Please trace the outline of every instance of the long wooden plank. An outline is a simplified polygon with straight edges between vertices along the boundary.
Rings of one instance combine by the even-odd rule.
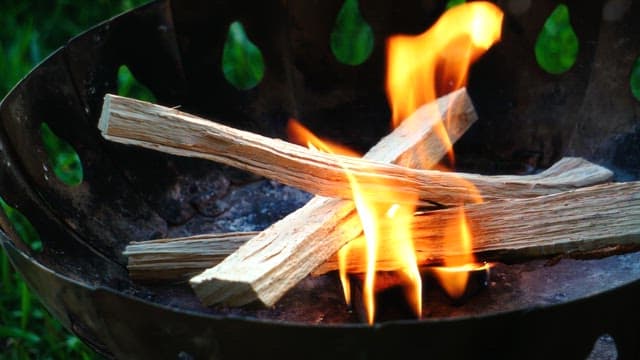
[[[529,199],[511,199],[478,204],[465,205],[464,209],[473,237],[472,252],[484,260],[509,261],[563,255],[581,254],[603,249],[640,249],[640,181],[632,182],[601,184],[561,193]],[[443,258],[461,255],[455,247],[445,245],[447,226],[456,223],[460,211],[456,208],[435,211],[416,217],[413,226],[417,261],[422,265],[440,262]],[[366,268],[360,251],[352,251],[348,271],[354,273],[364,272]],[[313,271],[314,276],[339,268],[336,255]],[[394,270],[399,266],[390,259],[384,259],[384,248],[377,263],[380,270]],[[357,246],[358,239],[348,245]]]
[[[376,196],[382,190],[381,186],[392,187],[396,193],[417,194],[423,204],[434,202],[446,205],[454,205],[475,201],[475,195],[467,190],[472,184],[487,201],[505,197],[533,197],[575,188],[575,184],[555,182],[539,182],[534,186],[513,176],[497,177],[442,171],[413,169],[404,162],[402,167],[391,163],[400,154],[411,154],[404,157],[417,155],[432,162],[438,162],[451,145],[440,140],[438,131],[424,131],[440,125],[442,119],[450,119],[445,123],[452,143],[477,119],[471,102],[464,88],[439,99],[436,103],[422,107],[389,136],[371,149],[368,156],[361,158],[327,154],[284,141],[232,128],[173,109],[116,95],[106,95],[99,126],[105,138],[112,141],[144,147],[182,156],[204,158],[249,171],[321,196],[347,198],[353,196],[344,168],[349,169],[365,193]],[[609,171],[599,173],[604,181],[611,176]]]

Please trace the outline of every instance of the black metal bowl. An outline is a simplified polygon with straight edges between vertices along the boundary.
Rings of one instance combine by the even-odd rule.
[[[357,66],[339,62],[328,44],[342,1],[164,1],[155,1],[93,27],[53,53],[16,86],[0,105],[0,193],[6,204],[26,217],[38,233],[43,249],[35,250],[5,211],[1,218],[0,242],[16,268],[52,314],[69,329],[106,357],[127,359],[192,358],[232,359],[265,356],[272,358],[392,358],[417,354],[439,358],[585,358],[599,335],[607,332],[615,338],[620,358],[640,357],[637,303],[640,298],[640,253],[632,253],[588,260],[562,259],[552,266],[542,261],[497,266],[489,289],[462,306],[438,305],[421,320],[387,320],[369,326],[355,321],[327,288],[334,282],[330,276],[301,285],[272,310],[203,308],[186,285],[137,284],[128,277],[122,250],[129,241],[234,229],[259,230],[301,205],[308,197],[291,189],[209,162],[177,157],[105,142],[96,128],[104,94],[118,92],[118,69],[125,64],[138,80],[152,90],[157,102],[265,135],[283,138],[286,120],[293,115],[321,135],[339,139],[357,149],[366,149],[388,130],[389,111],[384,93],[384,39],[390,34],[423,32],[445,9],[444,1],[360,1],[361,15],[371,27],[375,42],[369,59]],[[640,127],[637,118],[640,108],[628,84],[635,60],[640,54],[640,4],[626,1],[567,2],[580,47],[576,63],[564,74],[548,74],[537,65],[533,49],[543,23],[559,2],[512,0],[496,2],[506,11],[502,40],[473,66],[467,87],[481,118],[456,146],[461,169],[489,173],[518,173],[544,168],[565,155],[581,156],[615,170],[617,180],[637,179],[640,174]],[[230,23],[240,21],[262,53],[266,70],[260,84],[248,90],[237,89],[224,77],[221,58]],[[82,183],[69,185],[56,176],[43,134],[42,123],[77,152],[83,171]],[[283,204],[277,193],[294,191],[295,195]],[[250,194],[261,194],[260,203],[242,200]],[[221,199],[228,207],[211,209]]]

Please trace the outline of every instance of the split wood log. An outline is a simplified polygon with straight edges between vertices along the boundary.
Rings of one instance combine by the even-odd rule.
[[[352,201],[316,196],[305,205],[269,227],[243,245],[217,265],[190,279],[190,284],[198,297],[206,305],[221,303],[233,306],[239,306],[258,301],[267,306],[272,306],[289,290],[338,250],[349,240],[355,238],[361,231],[361,225]],[[367,152],[365,159],[389,162],[399,161],[404,157],[422,153],[428,148],[432,156],[424,159],[420,166],[433,167],[449,149],[439,138],[436,132],[441,133],[443,125],[453,145],[477,117],[464,88],[422,107]],[[467,125],[458,125],[459,120]],[[466,109],[461,114],[458,109]],[[455,102],[457,106],[449,106]]]
[[[258,232],[243,233],[213,234],[170,239],[160,239],[148,241],[132,242],[125,249],[124,254],[128,259],[127,268],[132,279],[147,281],[181,281],[219,263]],[[562,159],[544,171],[533,175],[519,176],[520,180],[530,182],[532,187],[541,182],[580,186],[587,186],[597,184],[602,180],[600,174],[608,171],[602,167],[581,158],[567,157]],[[334,256],[315,270],[313,274],[319,274],[336,269],[337,263]],[[421,248],[420,246],[429,246],[429,242],[416,239],[416,245],[418,254],[429,254],[429,248]],[[484,254],[483,249],[476,249],[477,252]],[[415,235],[428,235],[422,231]],[[431,259],[426,257],[420,261],[427,261]],[[385,265],[382,260],[380,266]]]
[[[98,125],[104,137],[112,141],[144,147],[182,156],[203,158],[239,168],[315,194],[330,197],[349,198],[353,195],[344,169],[348,168],[366,194],[377,196],[383,188],[392,187],[396,193],[418,194],[423,204],[432,203],[447,205],[474,202],[477,196],[469,190],[469,183],[478,190],[486,201],[507,197],[533,197],[575,188],[581,184],[539,181],[535,187],[517,177],[497,177],[442,171],[412,169],[405,161],[401,167],[390,163],[401,154],[411,154],[404,157],[418,154],[427,161],[436,162],[442,158],[442,149],[448,150],[449,145],[438,138],[439,131],[425,132],[444,118],[452,143],[477,119],[471,102],[464,88],[439,99],[437,103],[422,107],[390,136],[370,150],[368,156],[361,158],[333,155],[311,150],[298,145],[225,126],[173,109],[145,102],[109,94],[105,96],[102,114]],[[612,175],[607,172],[600,172],[604,180]],[[410,150],[417,144],[421,144],[420,151]],[[430,139],[422,139],[426,133]]]
[[[170,108],[134,99],[108,94],[104,98],[103,109],[98,126],[104,138],[116,142],[148,148],[180,156],[203,158],[245,170],[306,191],[314,194],[330,197],[351,198],[351,189],[343,168],[348,168],[369,191],[376,192],[381,181],[387,181],[390,185],[397,186],[399,192],[424,192],[420,185],[428,192],[435,191],[427,185],[431,181],[437,184],[437,177],[449,178],[452,174],[437,172],[431,174],[434,179],[429,179],[412,169],[391,164],[392,160],[410,154],[423,154],[427,161],[438,162],[451,146],[439,138],[442,131],[431,131],[434,126],[442,127],[443,119],[453,119],[446,124],[450,136],[462,135],[477,118],[472,102],[464,88],[439,99],[437,103],[422,107],[411,117],[403,122],[404,126],[395,129],[394,134],[370,149],[368,157],[358,158],[324,153],[285,141],[229,127]],[[436,196],[432,201],[447,200]]]
[[[640,248],[640,181],[594,185],[566,192],[528,199],[511,199],[464,206],[467,222],[473,235],[472,251],[483,261],[512,261],[560,255],[571,256],[608,248],[611,252],[635,250]],[[447,226],[455,225],[459,216],[459,208],[450,208],[426,213],[416,217],[412,226],[418,263],[424,265],[439,263],[446,257],[461,256],[459,243],[446,242]],[[354,273],[364,272],[366,268],[363,256],[364,252],[350,251],[348,271]],[[338,269],[337,255],[314,270],[312,274],[317,275]],[[386,252],[382,249],[377,264],[380,270],[393,270],[399,267],[392,260],[383,258]],[[357,239],[346,245],[354,247],[362,246],[362,240]]]
[[[127,245],[123,253],[128,259],[127,268],[132,279],[146,281],[185,281],[190,277],[199,273],[208,268],[217,264],[250,239],[260,232],[234,232],[230,233],[204,234],[187,237],[160,239],[132,242]]]
[[[626,182],[592,186],[572,191],[531,199],[514,199],[465,206],[467,220],[473,234],[473,253],[483,261],[514,261],[561,255],[571,257],[606,249],[608,254],[640,249],[640,182]],[[132,243],[127,249],[130,259],[136,259],[129,267],[133,277],[140,279],[184,279],[185,275],[217,263],[259,232],[218,234]],[[441,263],[444,258],[458,256],[455,246],[445,245],[446,227],[456,221],[459,214],[457,207],[417,215],[413,224],[414,237],[418,264],[422,266]],[[347,271],[357,273],[366,271],[361,251],[352,251]],[[317,276],[338,269],[338,257],[334,256],[313,271],[312,275]],[[396,270],[398,265],[390,259],[384,259],[384,249],[376,264],[380,271]],[[357,247],[362,235],[358,235],[348,246]]]

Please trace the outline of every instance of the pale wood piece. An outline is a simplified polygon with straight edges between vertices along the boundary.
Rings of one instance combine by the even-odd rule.
[[[199,235],[190,237],[134,242],[130,243],[125,249],[124,254],[128,259],[128,268],[131,278],[138,280],[153,281],[159,280],[168,281],[182,281],[208,268],[216,265],[252,237],[258,234],[258,231],[248,233],[234,233]],[[521,181],[530,181],[533,187],[537,182],[573,184],[577,186],[587,186],[599,183],[600,177],[592,174],[599,174],[603,168],[581,158],[567,157],[560,160],[551,167],[542,172],[532,175],[521,176]],[[319,274],[336,269],[337,263],[334,256],[315,270],[313,274]],[[416,246],[428,246],[428,242],[421,241],[417,239]],[[428,253],[428,249],[417,248],[418,253]],[[425,235],[424,232],[415,235]],[[482,253],[482,248],[477,250]]]
[[[153,281],[185,281],[190,277],[197,274],[221,261],[243,244],[260,232],[234,232],[228,233],[207,234],[176,238],[170,238],[131,242],[126,247],[123,253],[128,259],[127,267],[131,279]]]
[[[206,305],[221,303],[237,306],[259,301],[268,306],[272,306],[288,291],[347,242],[361,233],[361,225],[352,201],[315,196],[304,206],[269,227],[235,251],[219,264],[190,279],[190,284],[198,297]],[[448,146],[444,146],[434,133],[441,130],[443,124],[453,144],[476,119],[475,112],[459,114],[456,109],[473,109],[464,89],[422,106],[414,115],[403,122],[364,155],[364,159],[390,162],[399,161],[414,153],[424,152],[425,147],[432,149],[434,156],[422,159],[421,166],[432,167],[449,151]],[[468,106],[460,107],[457,102],[468,102]],[[458,124],[458,120],[468,124],[464,126]],[[450,106],[453,101],[457,106]]]
[[[428,162],[438,162],[450,147],[438,138],[437,131],[426,131],[441,124],[441,119],[448,119],[446,125],[452,144],[476,119],[473,105],[464,88],[438,99],[437,103],[422,107],[389,136],[372,148],[367,156],[361,158],[333,155],[311,150],[279,139],[270,138],[218,124],[177,110],[133,99],[107,94],[104,101],[103,111],[98,125],[104,137],[112,141],[144,147],[182,156],[203,158],[239,168],[315,194],[330,197],[349,198],[353,195],[343,168],[347,168],[357,179],[364,192],[374,196],[379,195],[383,186],[393,188],[396,193],[418,194],[422,205],[433,202],[447,205],[474,202],[476,197],[469,189],[469,184],[474,185],[486,201],[507,197],[533,197],[575,188],[576,184],[559,181],[549,182],[540,181],[534,186],[516,176],[492,176],[431,170],[420,170],[392,164],[390,160],[406,154],[404,160],[416,154]],[[608,170],[602,168],[592,176],[601,176],[604,182],[612,176]]]
[[[622,249],[627,251],[640,248],[640,182],[630,182],[601,184],[561,193],[528,199],[511,199],[478,204],[471,204],[464,207],[473,237],[473,252],[483,260],[507,261],[564,255],[570,256],[606,249],[617,251]],[[419,264],[424,265],[440,262],[443,258],[461,255],[449,246],[445,246],[444,236],[447,225],[456,220],[459,215],[459,208],[434,211],[417,217],[413,225],[416,251]],[[358,256],[358,251],[353,251],[348,268],[349,272],[357,273],[366,271],[364,259]],[[314,276],[338,269],[337,256],[333,257],[313,271]],[[380,258],[377,263],[381,270],[396,270],[398,266],[388,259]]]

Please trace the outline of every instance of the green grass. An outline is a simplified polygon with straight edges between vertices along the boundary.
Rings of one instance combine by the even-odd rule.
[[[11,88],[45,57],[66,42],[69,38],[114,15],[149,1],[146,0],[62,0],[58,1],[18,0],[0,0],[0,98],[4,98]],[[51,316],[14,270],[4,252],[0,248],[0,359],[99,359],[100,357],[76,337],[63,328],[58,321]]]

